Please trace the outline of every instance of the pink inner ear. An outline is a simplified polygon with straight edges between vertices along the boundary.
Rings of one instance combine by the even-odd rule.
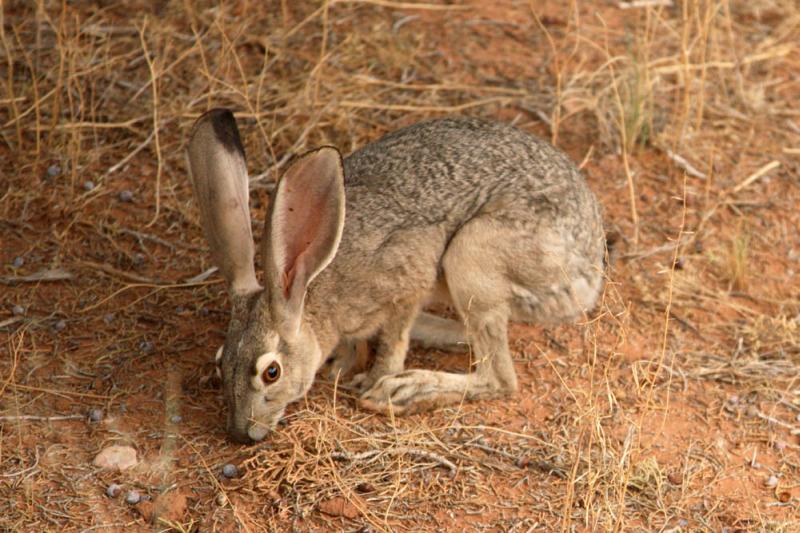
[[[281,278],[284,297],[288,298],[291,286],[303,262],[308,261],[308,251],[321,229],[327,199],[323,191],[319,191],[313,186],[305,187],[307,191],[297,191],[298,185],[303,186],[302,179],[300,184],[289,187],[284,191],[288,200],[283,219],[281,240],[285,245],[285,265]]]

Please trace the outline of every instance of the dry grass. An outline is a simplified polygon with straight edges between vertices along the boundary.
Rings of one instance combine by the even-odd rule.
[[[149,529],[140,510],[102,495],[111,481],[150,495],[179,492],[190,501],[186,513],[163,517],[157,528],[180,530],[583,530],[587,531],[798,530],[800,374],[799,116],[794,104],[800,96],[800,11],[793,0],[744,3],[727,0],[678,0],[622,9],[623,2],[512,1],[450,5],[368,0],[233,2],[0,2],[0,291],[0,527],[13,531]],[[619,237],[603,301],[585,323],[546,329],[514,325],[511,338],[522,388],[514,402],[486,402],[400,419],[365,414],[335,384],[320,383],[269,442],[246,449],[225,442],[219,390],[208,376],[228,318],[224,288],[216,275],[197,276],[211,267],[191,198],[182,151],[189,126],[209,106],[234,107],[245,137],[257,237],[271,184],[292,155],[324,142],[350,151],[386,132],[427,117],[458,113],[503,119],[553,140],[581,166],[606,208],[608,225]],[[143,464],[122,474],[98,472],[90,459],[110,442],[135,445]],[[416,350],[410,359],[415,366],[464,368],[465,359]],[[240,465],[242,477],[224,480],[219,469],[228,461]],[[105,409],[103,423],[85,421],[89,408]]]

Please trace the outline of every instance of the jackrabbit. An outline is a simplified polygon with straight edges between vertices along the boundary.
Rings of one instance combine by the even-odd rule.
[[[264,289],[257,282],[248,201],[248,182],[244,151],[232,112],[216,108],[201,116],[193,127],[188,145],[190,174],[205,234],[215,261],[228,285],[232,301],[232,314],[224,346],[218,355],[226,404],[228,433],[237,443],[261,439],[277,424],[288,404],[302,397],[309,389],[319,368],[340,342],[374,337],[377,346],[372,369],[353,378],[363,407],[406,414],[464,400],[509,396],[518,385],[507,339],[507,321],[557,322],[576,318],[594,305],[603,281],[604,236],[600,206],[577,169],[563,153],[534,136],[507,125],[470,118],[446,118],[422,122],[394,132],[344,158],[332,146],[309,151],[294,161],[279,181],[271,199],[262,242]],[[416,334],[435,343],[447,344],[465,338],[473,356],[473,371],[466,374],[403,368],[414,319]],[[450,303],[461,320],[457,323],[420,312],[434,296]]]

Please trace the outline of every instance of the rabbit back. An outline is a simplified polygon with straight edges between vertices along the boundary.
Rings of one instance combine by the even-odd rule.
[[[344,337],[361,337],[378,327],[398,301],[415,301],[439,284],[447,284],[442,261],[453,241],[463,245],[468,232],[475,241],[488,241],[485,246],[472,250],[467,260],[497,264],[504,277],[491,285],[498,298],[506,301],[515,319],[529,321],[559,321],[573,317],[593,305],[602,282],[604,239],[600,207],[580,173],[567,156],[544,141],[513,126],[471,118],[453,117],[422,122],[389,134],[349,155],[344,161],[346,208],[344,231],[337,256],[309,298],[325,308],[324,313],[335,318]]]

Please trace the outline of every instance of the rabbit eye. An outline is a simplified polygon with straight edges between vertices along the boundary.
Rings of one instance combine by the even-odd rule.
[[[266,383],[271,383],[276,381],[280,378],[281,374],[281,366],[277,361],[273,361],[265,368],[262,374],[262,380]]]

